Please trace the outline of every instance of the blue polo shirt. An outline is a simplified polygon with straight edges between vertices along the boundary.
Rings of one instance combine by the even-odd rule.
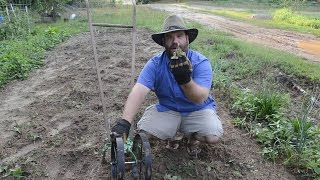
[[[145,86],[154,91],[159,101],[156,105],[158,111],[161,112],[171,110],[182,113],[180,115],[186,115],[194,111],[210,108],[211,109],[215,109],[215,103],[211,95],[206,99],[203,103],[199,104],[194,103],[187,99],[182,89],[175,80],[173,75],[170,70],[170,61],[166,52],[164,52],[157,55],[150,59],[146,64],[142,70],[138,78],[137,83],[143,84]],[[210,89],[212,84],[212,69],[211,65],[209,61],[206,57],[195,51],[188,49],[187,56],[190,60],[193,68],[192,77],[193,81],[199,85],[206,88]]]

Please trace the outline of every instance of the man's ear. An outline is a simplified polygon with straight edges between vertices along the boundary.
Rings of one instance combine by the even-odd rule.
[[[163,35],[162,38],[162,45],[165,46],[165,39]]]
[[[188,43],[189,45],[189,36],[186,30],[185,32],[186,36],[186,40]]]

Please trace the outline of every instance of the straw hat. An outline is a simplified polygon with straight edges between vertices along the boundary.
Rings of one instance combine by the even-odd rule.
[[[152,39],[158,44],[162,46],[164,46],[163,41],[163,37],[165,33],[177,31],[182,31],[180,30],[187,31],[189,38],[189,43],[193,42],[196,38],[198,34],[198,29],[194,28],[187,28],[183,20],[180,16],[176,15],[171,15],[165,19],[163,27],[163,31],[159,33],[152,34]]]

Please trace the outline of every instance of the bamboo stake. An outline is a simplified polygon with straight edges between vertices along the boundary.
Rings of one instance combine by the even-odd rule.
[[[6,12],[8,17],[9,23],[11,21],[10,18],[10,16],[9,11],[7,5],[6,8]]]
[[[112,27],[123,28],[133,28],[133,26],[131,25],[127,25],[115,24],[101,23],[92,23],[92,26],[108,27]]]
[[[16,15],[13,7],[11,3],[10,2],[10,6],[13,13],[16,18]]]
[[[96,67],[98,81],[100,93],[101,103],[102,103],[103,115],[104,120],[107,122],[107,139],[109,136],[111,127],[110,126],[110,121],[111,120],[107,119],[106,112],[105,98],[104,93],[102,87],[102,83],[100,71],[100,67],[98,63],[98,58],[96,46],[92,24],[92,20],[89,3],[89,0],[85,0],[87,9],[87,13],[89,26],[91,38],[92,46],[94,54],[94,58]]]
[[[131,72],[131,87],[133,87],[135,82],[134,83],[135,71],[135,53],[136,31],[136,4],[135,0],[132,0],[133,6],[132,24],[132,53]]]
[[[28,10],[27,6],[25,6],[26,13],[27,15],[28,27],[28,31],[30,34],[31,30],[30,23]]]

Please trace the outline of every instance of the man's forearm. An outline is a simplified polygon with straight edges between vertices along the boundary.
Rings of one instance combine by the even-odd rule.
[[[125,104],[124,110],[123,113],[122,118],[125,119],[131,123],[132,123],[133,120],[135,115],[136,115],[139,110],[139,109],[144,101],[147,94],[150,90],[144,86],[140,84],[136,84],[133,88],[129,95]]]
[[[208,98],[209,94],[209,90],[197,84],[192,80],[189,83],[182,85],[181,86],[185,94],[189,100],[197,104],[199,104],[203,102]]]

